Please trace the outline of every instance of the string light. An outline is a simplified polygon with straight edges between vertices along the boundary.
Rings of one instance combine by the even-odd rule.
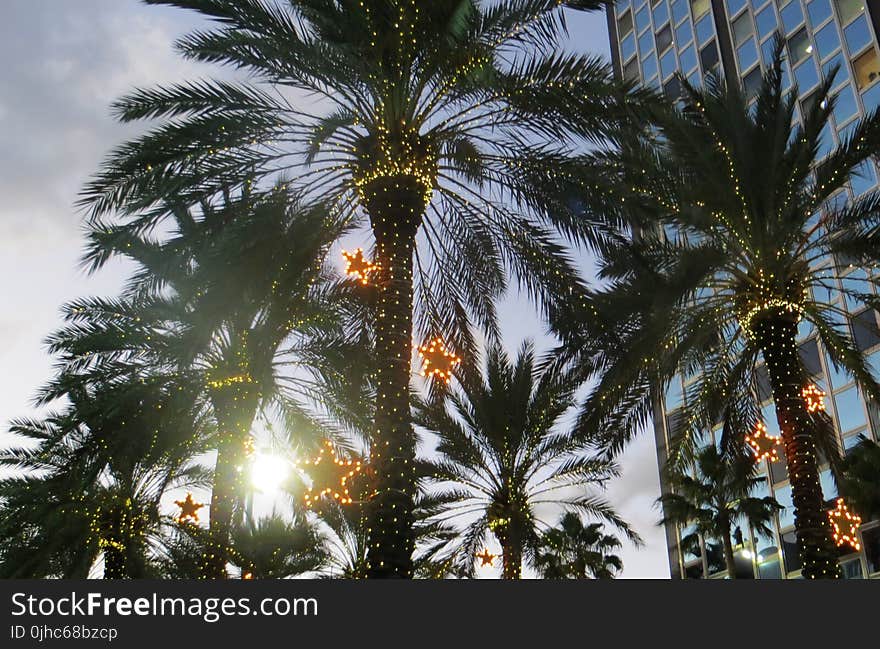
[[[177,522],[183,524],[188,522],[194,524],[199,522],[198,510],[206,506],[204,504],[195,502],[191,493],[188,492],[184,501],[175,501],[175,504],[181,509],[180,513],[177,517]]]
[[[488,566],[493,567],[495,558],[497,558],[498,555],[489,552],[488,548],[485,548],[482,552],[475,555],[477,559],[481,560],[480,567]]]
[[[838,498],[835,509],[828,511],[834,540],[838,547],[848,544],[855,551],[859,551],[861,547],[858,537],[858,531],[862,521],[861,517],[853,512],[850,512],[843,498]]]
[[[827,411],[824,399],[827,394],[814,384],[810,384],[802,389],[802,395],[805,401],[806,406],[808,413],[823,412]]]
[[[304,461],[300,463],[304,471],[312,480],[312,484],[307,490],[304,496],[306,507],[314,507],[320,499],[330,497],[344,505],[354,503],[350,490],[352,479],[363,471],[363,464],[361,460],[340,458],[330,441],[326,441],[314,459]]]
[[[346,275],[354,277],[364,286],[369,285],[369,276],[380,270],[380,265],[365,258],[363,250],[359,247],[354,253],[350,253],[344,250],[341,252],[347,263],[345,271]]]
[[[778,450],[781,446],[781,438],[769,435],[767,427],[764,423],[759,421],[756,425],[754,432],[746,434],[745,441],[750,447],[755,457],[756,461],[768,460],[771,462],[777,462],[780,458]]]
[[[449,383],[455,369],[460,364],[461,359],[453,353],[449,351],[441,338],[437,337],[428,343],[419,347],[419,355],[423,362],[422,376],[427,377],[434,377]]]

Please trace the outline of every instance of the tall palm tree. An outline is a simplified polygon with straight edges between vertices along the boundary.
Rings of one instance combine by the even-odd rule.
[[[436,516],[464,528],[448,546],[451,552],[450,569],[461,576],[474,575],[475,557],[490,532],[501,545],[504,579],[520,578],[524,560],[533,563],[540,543],[540,529],[547,510],[567,509],[598,517],[610,523],[638,543],[638,537],[607,503],[589,492],[588,486],[601,486],[618,473],[615,465],[586,453],[569,428],[561,423],[575,403],[574,394],[578,386],[569,372],[551,361],[538,364],[531,343],[524,343],[513,362],[498,345],[487,350],[485,374],[470,365],[458,371],[459,386],[433,400],[419,402],[415,414],[416,424],[437,438],[436,458],[422,461],[426,492],[446,501]]]
[[[251,429],[260,412],[280,416],[302,444],[315,443],[323,426],[310,415],[309,405],[333,406],[322,399],[324,381],[340,381],[345,375],[342,365],[352,349],[341,327],[342,294],[333,275],[321,262],[333,235],[324,225],[324,212],[307,208],[282,188],[268,195],[255,196],[245,189],[238,197],[227,193],[217,202],[205,201],[193,208],[170,205],[171,218],[162,237],[151,236],[151,232],[94,222],[85,261],[95,269],[117,254],[138,264],[121,300],[82,300],[68,308],[69,327],[53,340],[53,346],[81,362],[125,361],[161,367],[195,389],[195,397],[216,423],[212,446],[217,450],[210,509],[210,542],[205,554],[204,577],[225,577],[234,515],[244,493],[242,466],[246,457]],[[117,335],[115,344],[94,349],[95,336]]]
[[[728,578],[736,579],[736,567],[731,534],[738,521],[745,521],[757,533],[768,537],[772,535],[771,524],[777,511],[783,508],[771,497],[758,498],[751,495],[764,478],[757,476],[755,463],[751,457],[723,455],[713,444],[698,452],[694,468],[694,475],[675,467],[668,471],[668,483],[672,490],[657,500],[663,505],[664,517],[660,524],[677,525],[682,527],[695,526],[695,533],[703,538],[717,539],[721,541]],[[682,538],[683,545],[689,543]]]
[[[806,578],[837,577],[839,573],[819,480],[817,445],[829,460],[838,452],[817,432],[828,427],[808,408],[802,391],[811,383],[798,354],[799,324],[811,326],[834,365],[853,375],[865,394],[876,401],[880,392],[847,321],[850,316],[829,298],[829,288],[843,292],[849,302],[875,310],[879,305],[869,281],[853,276],[840,288],[836,281],[848,272],[848,264],[875,266],[880,256],[880,192],[870,192],[850,201],[837,201],[862,164],[870,164],[880,145],[880,118],[873,112],[832,152],[823,158],[822,138],[835,106],[831,74],[802,106],[802,123],[795,124],[798,89],[782,92],[781,42],[774,63],[765,74],[754,103],[738,88],[712,79],[703,90],[684,83],[685,106],[657,115],[657,139],[632,143],[610,156],[641,234],[610,251],[601,272],[609,287],[596,295],[582,322],[608,335],[592,345],[574,330],[564,334],[585,368],[602,374],[594,395],[586,401],[582,421],[586,431],[603,430],[612,450],[618,450],[646,421],[657,385],[664,389],[676,373],[699,376],[686,395],[682,432],[690,441],[725,417],[741,448],[743,432],[756,422],[755,407],[731,408],[729,404],[753,403],[756,362],[764,358],[791,478],[798,541]]]
[[[614,83],[607,64],[596,57],[561,52],[565,9],[600,10],[609,0],[512,0],[498,4],[473,0],[292,0],[145,0],[149,3],[195,10],[217,25],[181,38],[177,47],[190,60],[227,65],[247,73],[252,82],[204,81],[136,91],[114,105],[120,120],[166,119],[148,133],[114,150],[82,197],[94,217],[117,211],[131,227],[152,227],[168,213],[160,201],[172,193],[187,204],[252,181],[257,189],[282,177],[328,209],[327,228],[350,223],[369,226],[375,245],[377,305],[376,340],[378,398],[371,455],[380,479],[371,505],[370,575],[408,577],[412,574],[415,445],[408,405],[414,321],[420,337],[441,334],[458,352],[476,353],[469,326],[474,320],[498,338],[495,300],[508,286],[506,267],[544,310],[551,311],[571,296],[578,274],[558,235],[580,243],[598,243],[603,233],[583,208],[586,203],[603,205],[594,213],[614,213],[597,178],[577,152],[579,145],[612,137],[639,95]],[[319,98],[305,109],[302,95]]]
[[[854,511],[866,522],[880,519],[880,444],[864,437],[847,455],[843,462],[839,487],[840,492],[847,500]]]
[[[621,547],[621,542],[616,536],[604,534],[602,522],[585,524],[575,512],[566,512],[556,526],[545,532],[541,538],[540,549],[535,560],[538,571],[546,579],[612,579],[624,568],[621,558],[613,552]]]

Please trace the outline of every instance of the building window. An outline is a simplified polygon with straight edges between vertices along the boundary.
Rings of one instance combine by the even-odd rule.
[[[810,57],[794,69],[794,74],[795,80],[801,93],[808,91],[818,84],[819,80],[817,67],[813,58]]]
[[[782,537],[782,542],[783,556],[787,574],[800,569],[802,565],[795,531],[786,533]]]
[[[663,53],[672,43],[672,32],[670,26],[666,24],[656,35],[656,39],[657,51]]]
[[[738,45],[751,36],[753,32],[751,17],[749,13],[745,13],[732,22],[732,31],[734,39],[734,44]]]
[[[660,57],[660,63],[661,78],[666,79],[677,71],[677,61],[674,49],[670,49]]]
[[[618,32],[620,36],[625,35],[629,33],[633,29],[633,25],[632,14],[628,11],[619,18],[618,23]]]
[[[711,14],[707,14],[697,21],[695,25],[695,30],[698,43],[703,44],[713,36],[715,32]]]
[[[709,74],[715,72],[719,59],[718,51],[714,41],[712,41],[700,51],[700,61],[704,74]]]
[[[840,40],[836,24],[833,21],[824,27],[814,32],[814,36],[818,53],[821,59],[828,57],[838,49],[840,45]]]
[[[690,22],[689,20],[684,22],[676,28],[675,38],[679,47],[681,47],[691,41],[693,37],[693,33]]]
[[[841,563],[842,574],[844,579],[862,579],[864,578],[861,561],[858,557],[854,559]]]
[[[856,83],[859,90],[862,90],[873,83],[880,75],[880,64],[876,51],[873,47],[853,61],[853,65]]]
[[[643,62],[642,67],[643,79],[650,80],[657,72],[657,59],[654,54],[650,54]]]
[[[637,58],[634,58],[624,67],[623,72],[624,79],[637,82],[639,81],[639,64]]]
[[[626,61],[635,53],[635,37],[633,33],[631,33],[621,40],[621,60]]]
[[[771,4],[755,15],[755,20],[759,38],[762,38],[774,31],[777,25],[777,20],[774,6]]]
[[[641,57],[644,58],[654,49],[654,44],[653,35],[649,30],[639,37],[638,42],[638,47]]]
[[[849,70],[841,53],[838,53],[822,65],[822,71],[825,79],[829,79],[832,73],[836,70],[833,87],[838,86],[843,83],[849,81]]]
[[[872,309],[867,309],[852,317],[852,324],[853,334],[856,345],[861,351],[865,351],[879,344],[880,344],[880,330],[877,323],[877,312]]]
[[[854,177],[852,177],[850,182],[855,195],[859,196],[871,189],[877,184],[877,179],[875,167],[870,162],[865,161],[856,168]]]
[[[856,54],[871,42],[871,36],[866,17],[863,15],[844,29],[844,36],[851,55]]]
[[[813,0],[807,4],[807,10],[811,23],[814,28],[820,25],[831,16],[832,10],[829,0]]]
[[[863,0],[837,0],[837,5],[841,23],[845,25],[858,15],[864,11],[864,4]]]
[[[835,407],[838,417],[840,428],[840,432],[844,434],[857,429],[865,427],[867,422],[857,387],[850,387],[834,396]]]
[[[664,95],[671,101],[678,101],[682,96],[682,87],[678,77],[673,77],[664,84]]]
[[[671,4],[672,15],[673,17],[673,22],[677,24],[688,15],[687,0],[674,0]]]
[[[745,71],[747,70],[758,61],[758,51],[754,39],[752,37],[737,49],[737,58],[741,71]]]
[[[785,34],[789,33],[798,27],[803,21],[803,14],[799,0],[794,0],[780,10],[780,12]]]
[[[688,47],[681,51],[680,56],[681,70],[688,74],[697,64],[697,60],[693,45],[689,45]]]
[[[637,12],[635,16],[635,21],[637,32],[640,33],[647,27],[650,25],[650,16],[648,8],[646,4],[642,9]]]
[[[735,16],[746,4],[746,0],[727,0],[727,10],[728,16]]]
[[[862,526],[861,533],[869,574],[880,573],[880,523],[869,526]]]
[[[665,0],[661,0],[652,10],[653,22],[655,27],[662,25],[667,22],[669,17],[668,8]]]
[[[697,18],[708,12],[711,6],[710,0],[690,0],[693,17]]]
[[[813,48],[806,30],[802,29],[788,40],[788,47],[792,65],[795,65],[809,56],[812,52]]]

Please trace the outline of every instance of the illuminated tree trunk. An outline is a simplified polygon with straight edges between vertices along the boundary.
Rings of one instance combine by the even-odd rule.
[[[375,333],[376,337],[376,410],[371,440],[370,461],[374,472],[375,490],[368,507],[368,537],[367,578],[411,578],[413,573],[415,477],[414,473],[415,445],[410,413],[410,384],[412,355],[413,283],[413,257],[416,235],[425,207],[423,188],[412,178],[383,178],[373,181],[365,193],[365,206],[370,217],[377,248],[377,260],[380,265]]]
[[[794,517],[804,576],[808,579],[840,577],[836,550],[832,537],[820,483],[817,454],[811,429],[812,425],[803,399],[804,375],[798,354],[796,318],[785,311],[761,319],[754,327],[756,339],[763,353],[770,378],[777,417],[785,450],[794,507]]]
[[[104,579],[125,579],[128,577],[126,569],[126,559],[124,549],[111,546],[104,547]]]
[[[521,579],[522,571],[522,549],[521,536],[517,534],[511,522],[497,526],[493,531],[502,549],[502,579],[516,580]]]
[[[228,577],[226,567],[230,557],[230,535],[235,508],[244,492],[244,480],[245,472],[241,470],[245,457],[246,442],[256,413],[257,398],[246,386],[234,384],[223,388],[212,398],[219,437],[210,508],[210,523],[206,553],[203,559],[202,576],[207,579],[224,579]]]

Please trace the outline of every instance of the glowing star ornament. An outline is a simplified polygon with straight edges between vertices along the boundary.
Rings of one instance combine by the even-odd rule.
[[[364,466],[360,460],[340,458],[330,441],[325,441],[324,445],[314,459],[299,463],[299,465],[312,481],[312,485],[307,490],[304,497],[306,506],[311,508],[321,500],[327,498],[332,498],[343,505],[354,503],[350,490],[352,479],[363,471]]]
[[[369,284],[369,276],[380,269],[379,264],[366,259],[362,249],[358,248],[354,253],[350,253],[344,250],[341,252],[347,263],[345,271],[347,275],[356,278],[361,284],[365,286]]]
[[[187,493],[185,500],[181,501],[175,501],[175,504],[181,509],[180,513],[177,517],[177,521],[180,523],[184,523],[189,522],[195,524],[199,522],[198,510],[205,506],[205,504],[197,503],[194,501],[191,493]]]
[[[427,377],[434,377],[449,383],[454,370],[460,364],[461,359],[453,353],[449,351],[441,338],[437,337],[428,343],[419,347],[419,355],[423,362],[422,376]]]
[[[779,437],[770,436],[764,422],[758,422],[753,432],[745,435],[745,441],[750,447],[757,461],[761,461],[766,459],[772,462],[777,462],[780,458],[778,450],[781,445],[781,441]]]
[[[844,498],[838,498],[836,508],[828,512],[829,518],[832,528],[833,537],[838,547],[848,544],[855,551],[859,551],[861,547],[858,537],[858,531],[862,521],[860,516],[850,511],[844,502]]]
[[[493,567],[494,565],[494,559],[497,558],[497,555],[490,553],[486,547],[482,552],[475,555],[477,559],[481,560],[480,567],[488,566]]]
[[[248,571],[245,571],[247,572],[242,573],[242,580],[253,580],[254,576],[252,572]]]
[[[805,401],[806,407],[809,413],[822,412],[826,412],[826,407],[824,399],[827,394],[814,384],[802,388],[802,396]]]

